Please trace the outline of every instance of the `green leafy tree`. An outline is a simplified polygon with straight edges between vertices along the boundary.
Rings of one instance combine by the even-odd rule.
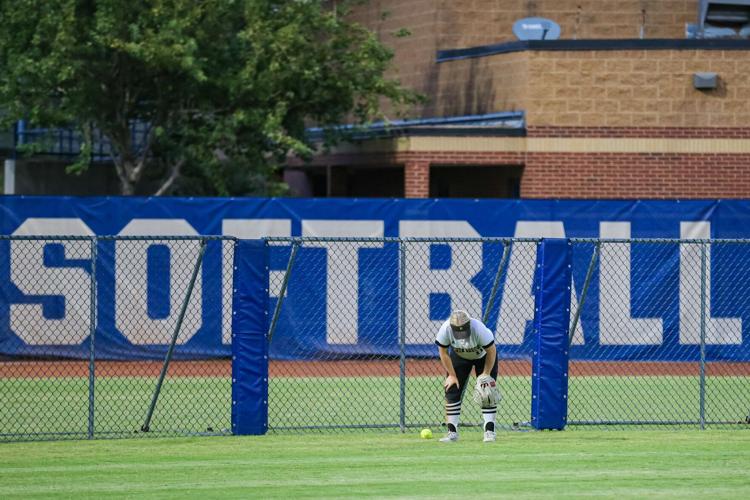
[[[381,104],[388,102],[397,112],[418,101],[420,97],[383,75],[393,55],[366,28],[347,21],[340,1],[335,13],[320,0],[0,0],[0,104],[6,124],[21,118],[38,127],[77,127],[85,139],[78,161],[69,169],[76,172],[89,167],[92,140],[99,135],[109,140],[122,194],[131,194],[148,178],[156,187],[154,194],[189,191],[192,185],[199,194],[277,194],[280,186],[272,173],[289,154],[310,155],[313,147],[304,136],[310,124],[328,129],[341,122],[363,123],[382,118]],[[132,140],[132,125],[139,124],[147,129],[142,140]],[[336,140],[336,134],[326,134],[328,142]]]

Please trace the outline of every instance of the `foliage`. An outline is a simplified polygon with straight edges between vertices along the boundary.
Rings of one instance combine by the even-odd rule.
[[[382,118],[381,104],[388,101],[399,111],[418,100],[418,96],[384,75],[393,54],[362,26],[345,20],[346,10],[339,4],[335,12],[326,8],[324,0],[15,0],[0,0],[0,14],[4,26],[0,33],[0,107],[6,124],[22,118],[39,127],[78,126],[85,139],[101,133],[113,144],[113,159],[124,194],[131,194],[146,177],[157,183],[156,194],[191,191],[191,183],[215,194],[272,194],[280,192],[273,170],[290,154],[307,156],[313,151],[304,131],[311,124],[328,128],[347,120],[362,123]],[[79,171],[88,167],[91,141],[87,141],[71,170]],[[149,124],[144,141],[133,141],[130,131],[134,123]]]

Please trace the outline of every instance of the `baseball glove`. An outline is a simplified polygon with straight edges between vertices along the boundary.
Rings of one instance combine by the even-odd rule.
[[[474,401],[484,407],[490,407],[497,406],[501,399],[501,395],[495,381],[491,376],[485,375],[480,375],[477,379],[473,396]]]

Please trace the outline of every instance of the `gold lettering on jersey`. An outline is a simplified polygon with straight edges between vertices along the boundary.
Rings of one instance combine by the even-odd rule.
[[[454,347],[454,351],[458,353],[468,353],[481,354],[483,350],[483,347],[467,348]]]

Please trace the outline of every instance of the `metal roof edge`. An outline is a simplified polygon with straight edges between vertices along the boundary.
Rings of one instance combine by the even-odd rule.
[[[437,63],[508,53],[526,51],[594,51],[617,50],[745,50],[750,51],[750,40],[742,39],[593,39],[577,40],[540,40],[514,41],[466,48],[439,50],[436,59]]]

